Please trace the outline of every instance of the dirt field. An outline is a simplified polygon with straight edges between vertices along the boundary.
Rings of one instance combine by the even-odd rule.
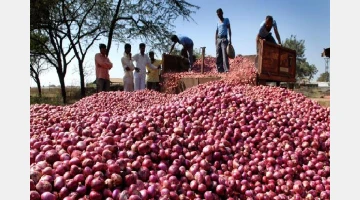
[[[310,98],[318,102],[319,102],[319,104],[325,107],[330,107],[330,89],[324,88],[308,88],[304,87],[299,89],[294,89],[294,91],[301,93]]]
[[[310,98],[312,99],[318,102],[319,102],[319,104],[325,107],[330,107],[330,99],[320,98]]]

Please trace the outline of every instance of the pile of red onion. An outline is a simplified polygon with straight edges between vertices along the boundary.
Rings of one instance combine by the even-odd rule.
[[[238,55],[233,59],[229,59],[230,71],[229,73],[218,73],[216,69],[216,58],[209,56],[205,57],[204,60],[203,74],[201,74],[202,59],[198,59],[194,64],[193,68],[191,72],[171,72],[163,74],[164,81],[162,84],[164,87],[164,92],[172,94],[176,93],[176,89],[178,86],[181,78],[201,78],[218,77],[228,81],[231,80],[235,80],[241,83],[255,85],[257,71],[255,67],[255,63],[249,60],[248,58]]]
[[[208,200],[229,199],[279,200],[284,199],[298,200],[303,199],[330,199],[330,109],[326,108],[298,93],[283,88],[245,85],[235,80],[222,80],[199,85],[176,95],[163,94],[147,90],[135,92],[103,92],[85,98],[75,104],[63,107],[47,105],[31,105],[30,120],[30,200],[81,199],[97,200],[176,199],[204,199]]]

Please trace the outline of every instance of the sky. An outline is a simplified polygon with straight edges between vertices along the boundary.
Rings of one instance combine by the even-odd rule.
[[[325,72],[325,61],[321,54],[324,48],[330,47],[330,0],[272,0],[270,4],[268,0],[248,0],[244,1],[234,0],[226,0],[222,1],[214,0],[192,0],[187,1],[200,7],[192,16],[194,20],[189,22],[179,18],[175,23],[175,30],[176,34],[188,36],[194,41],[194,48],[206,47],[206,54],[215,56],[215,44],[214,37],[218,18],[215,11],[221,7],[225,17],[230,19],[232,35],[232,42],[236,54],[249,55],[256,53],[255,44],[256,35],[261,23],[267,15],[272,15],[277,23],[280,36],[283,42],[292,35],[296,35],[297,39],[305,40],[305,56],[310,64],[314,64],[318,68],[318,73],[314,76],[313,80],[317,79],[321,73]],[[123,78],[123,73],[121,59],[123,52],[123,44],[117,45],[113,42],[109,57],[113,64],[113,68],[110,71],[110,78]],[[99,52],[98,45],[101,42],[106,43],[106,38],[102,38],[93,45],[86,56],[85,63],[90,70],[90,75],[87,79],[91,81],[95,80],[94,55]],[[55,68],[51,68],[40,76],[41,86],[55,85],[59,85],[57,74]],[[75,61],[70,64],[65,80],[66,86],[76,86],[80,85],[79,76],[73,69],[78,67]],[[133,46],[132,51],[133,54],[138,52],[138,45],[141,41],[135,40],[130,42]],[[36,87],[35,83],[30,77],[30,87]],[[274,32],[273,37],[276,39]]]

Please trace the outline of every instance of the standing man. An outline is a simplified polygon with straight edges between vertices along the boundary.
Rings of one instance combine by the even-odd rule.
[[[276,44],[276,42],[271,33],[271,29],[274,28],[274,31],[279,45],[281,45],[281,41],[276,22],[271,15],[265,17],[267,18],[261,23],[259,31],[257,35],[256,40],[257,44],[260,39]]]
[[[159,80],[161,64],[162,64],[162,60],[158,60],[154,58],[154,52],[150,50],[149,55],[150,59],[152,64],[156,67],[155,69],[150,66],[152,65],[148,65],[146,66],[148,71],[147,76],[147,89],[151,90],[160,91],[160,83],[159,85],[160,80]]]
[[[123,76],[124,91],[128,91],[129,92],[134,91],[134,81],[133,72],[135,68],[135,67],[132,60],[131,53],[131,45],[127,43],[124,47],[125,51],[122,58],[121,57],[121,62],[124,69],[124,78]]]
[[[109,91],[110,89],[110,85],[109,70],[112,68],[113,64],[112,64],[107,56],[106,52],[106,46],[105,44],[100,44],[99,46],[100,52],[95,55],[96,76],[97,93],[98,92],[105,91]]]
[[[193,47],[194,45],[192,40],[188,37],[184,36],[180,36],[172,35],[171,38],[171,40],[173,43],[170,50],[169,55],[173,51],[174,47],[176,44],[177,43],[181,44],[183,47],[181,51],[183,52],[187,52],[188,56],[189,64],[189,71],[191,71],[193,66],[194,61],[193,56]]]
[[[143,42],[139,45],[140,51],[141,52],[137,54],[132,57],[132,60],[136,61],[136,65],[134,73],[134,81],[135,91],[145,89],[146,73],[146,65],[148,65],[155,69],[156,67],[153,65],[152,64],[148,56],[148,55],[145,54],[145,50],[146,46]]]
[[[231,44],[231,31],[229,19],[223,17],[223,12],[221,8],[220,8],[216,11],[217,13],[218,18],[219,16],[219,20],[217,23],[217,27],[215,36],[216,52],[216,56],[217,60],[216,62],[217,66],[217,70],[219,73],[228,72],[229,72],[229,59],[226,50],[228,44]],[[229,32],[229,41],[227,38]]]

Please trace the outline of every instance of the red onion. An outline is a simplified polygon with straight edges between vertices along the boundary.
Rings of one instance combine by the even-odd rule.
[[[60,189],[59,193],[59,197],[63,199],[64,198],[70,194],[69,188],[68,190],[66,187],[64,187]]]
[[[282,88],[263,86],[251,86],[243,83],[252,84],[256,73],[253,63],[244,57],[239,56],[231,61],[231,73],[218,75],[222,80],[198,85],[178,94],[165,94],[147,90],[132,92],[102,92],[82,99],[74,104],[65,106],[31,105],[30,120],[30,161],[31,165],[30,184],[31,191],[35,190],[40,194],[48,191],[60,199],[151,199],[236,199],[279,199],[330,198],[330,146],[329,109],[322,107],[315,102],[296,92]],[[196,74],[200,63],[195,63],[195,72],[167,73],[163,76],[168,92],[176,87],[176,82],[182,77],[204,77],[214,72],[208,71],[206,75]],[[206,69],[215,69],[215,58],[206,58]]]
[[[36,191],[32,190],[30,192],[30,200],[40,200],[41,198],[40,194]]]
[[[104,189],[105,185],[105,181],[102,178],[98,177],[94,177],[96,178],[92,179],[91,184],[91,188],[96,191],[102,191],[100,190]]]
[[[42,193],[41,196],[41,200],[56,200],[56,196],[53,194],[47,191],[47,192]]]
[[[62,187],[63,188],[65,185],[65,179],[61,176],[59,176],[55,178],[54,183],[54,189],[58,191],[60,191]]]
[[[102,196],[99,192],[95,191],[92,190],[89,195],[89,200],[102,200]]]
[[[52,190],[52,185],[47,181],[39,181],[36,185],[36,190],[41,194],[45,192],[51,192]]]

